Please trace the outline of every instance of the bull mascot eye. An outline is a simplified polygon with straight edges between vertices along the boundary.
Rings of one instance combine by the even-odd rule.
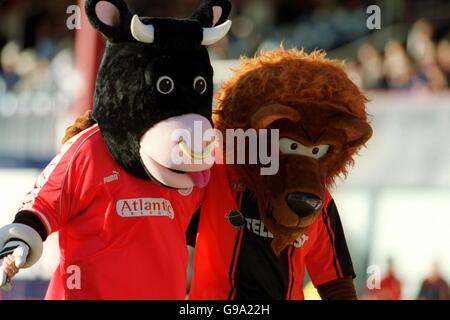
[[[156,87],[159,93],[160,92],[162,94],[168,94],[172,92],[174,88],[174,81],[168,76],[161,76],[157,81]]]
[[[207,83],[205,79],[201,76],[197,76],[194,80],[193,85],[194,90],[200,94],[203,94],[207,89]]]

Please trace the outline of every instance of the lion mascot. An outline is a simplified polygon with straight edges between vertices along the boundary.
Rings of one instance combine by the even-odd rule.
[[[39,176],[33,189],[29,192],[12,223],[0,229],[0,287],[5,288],[11,287],[11,279],[20,269],[32,266],[41,256],[43,243],[49,234],[59,230],[60,262],[51,280],[46,298],[51,299],[184,299],[186,291],[186,270],[188,258],[185,233],[191,217],[199,207],[210,176],[214,147],[212,142],[193,147],[185,133],[193,132],[195,124],[201,123],[204,130],[212,129],[211,117],[213,90],[213,72],[206,46],[216,43],[227,34],[232,21],[226,20],[232,7],[227,0],[208,0],[188,19],[140,17],[131,13],[123,0],[86,0],[86,13],[92,25],[108,39],[97,78],[92,117],[88,114],[67,131],[68,137],[60,152]],[[180,132],[178,137],[171,133]]]
[[[337,176],[346,176],[356,153],[373,134],[366,115],[366,98],[348,77],[341,63],[327,59],[322,51],[307,54],[302,51],[278,49],[250,59],[244,59],[232,78],[223,85],[217,96],[218,105],[213,113],[214,124],[223,138],[222,159],[213,167],[212,174],[199,215],[192,222],[189,228],[190,239],[195,245],[194,269],[190,299],[303,299],[303,282],[305,266],[322,299],[357,299],[353,279],[355,275],[336,204],[328,192]],[[264,150],[271,152],[277,162],[276,171],[262,174],[269,165],[264,157],[252,162],[252,157]],[[246,153],[243,162],[230,163],[243,148]],[[244,146],[233,141],[245,134]],[[272,134],[250,134],[264,131]]]

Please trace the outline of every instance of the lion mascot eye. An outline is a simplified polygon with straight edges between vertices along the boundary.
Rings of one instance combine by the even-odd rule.
[[[310,157],[315,159],[319,159],[326,155],[329,149],[330,145],[318,145],[311,147],[306,146],[295,140],[287,138],[281,138],[279,144],[280,153],[285,154],[300,155]]]

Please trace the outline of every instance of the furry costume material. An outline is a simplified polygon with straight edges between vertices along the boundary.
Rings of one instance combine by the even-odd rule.
[[[274,176],[260,176],[259,171],[260,165],[232,165],[232,179],[222,169],[214,168],[213,180],[207,188],[206,201],[202,209],[208,212],[200,220],[194,219],[189,229],[191,244],[197,239],[192,298],[197,299],[246,299],[265,298],[283,299],[302,298],[302,281],[292,276],[285,280],[285,271],[298,275],[294,270],[303,270],[305,261],[317,261],[309,271],[322,299],[356,299],[356,294],[353,282],[353,269],[336,208],[325,201],[327,190],[339,175],[346,176],[357,151],[370,137],[372,132],[367,120],[365,106],[366,98],[348,78],[341,63],[326,59],[324,53],[316,52],[309,55],[297,50],[276,50],[255,58],[242,60],[242,68],[237,70],[235,76],[225,83],[217,96],[219,103],[214,114],[215,125],[224,132],[230,128],[258,128],[280,129],[280,138],[288,138],[310,148],[301,154],[280,154],[280,171]],[[320,208],[302,217],[294,213],[286,202],[286,193],[306,191],[320,199],[322,204]],[[226,203],[235,201],[227,198],[228,188],[237,196],[235,208],[241,207],[245,216],[237,210],[233,221]],[[314,145],[330,145],[323,158],[314,158]],[[236,252],[245,240],[250,243],[246,248],[246,257],[238,258]],[[272,253],[265,248],[266,239],[258,239],[273,234]],[[276,222],[266,215],[276,209],[279,215]],[[325,231],[313,231],[324,236],[311,237],[312,225],[318,230],[322,227]],[[238,268],[248,276],[244,279],[235,276]],[[306,240],[306,245],[301,250],[290,245],[293,241],[297,246]],[[224,274],[220,268],[222,262],[227,267]],[[246,187],[252,195],[242,195]],[[313,250],[303,258],[301,252]],[[89,121],[87,114],[80,122]],[[332,245],[330,250],[326,249],[330,240]],[[311,249],[311,240],[316,242]],[[253,237],[254,243],[247,240]],[[306,221],[305,226],[298,226]]]
[[[255,163],[216,165],[201,208],[197,235],[192,224],[189,229],[196,237],[191,238],[195,244],[194,272],[190,299],[302,299],[304,269],[307,268],[311,279],[323,299],[356,299],[356,293],[353,283],[354,271],[337,208],[328,191],[338,176],[346,176],[356,153],[372,135],[365,108],[366,98],[347,76],[341,63],[327,59],[322,51],[307,54],[302,51],[281,49],[262,53],[254,58],[242,59],[241,66],[217,93],[218,104],[213,114],[214,125],[222,132],[225,141],[223,151],[228,159],[227,150],[236,155],[238,148],[226,148],[229,137],[226,130],[269,129],[278,132],[278,149],[270,152],[279,154],[279,170],[273,175],[261,175],[261,169],[268,164]],[[246,156],[252,151],[249,139],[245,139]],[[269,148],[275,144],[268,141]]]
[[[34,187],[27,195],[13,223],[0,229],[0,255],[16,254],[17,240],[29,249],[30,264],[21,264],[16,267],[28,267],[37,260],[38,250],[49,234],[59,230],[61,256],[60,263],[52,279],[47,295],[48,299],[181,299],[185,296],[187,255],[185,243],[185,231],[192,215],[199,206],[204,186],[208,182],[210,165],[205,160],[213,154],[202,144],[199,151],[182,139],[173,139],[172,134],[179,129],[190,132],[194,130],[196,120],[211,128],[213,73],[206,46],[215,43],[225,36],[232,24],[227,20],[231,7],[227,0],[207,0],[191,17],[184,19],[140,17],[132,14],[123,0],[86,0],[86,13],[92,25],[108,39],[97,79],[92,113],[88,113],[67,130],[68,137],[60,152],[39,176]],[[9,276],[1,269],[0,287],[8,284]],[[181,159],[188,159],[188,163],[177,163],[172,157],[174,149]],[[17,224],[27,225],[24,235],[17,231]],[[125,270],[133,270],[124,278]],[[12,240],[8,235],[19,235]],[[40,239],[32,242],[27,239]]]
[[[292,148],[301,148],[312,153],[301,155],[295,151],[280,154],[280,169],[276,175],[268,176],[259,175],[261,164],[233,165],[236,171],[257,199],[262,219],[274,235],[273,248],[278,254],[301,234],[316,218],[321,206],[304,216],[300,216],[293,211],[286,199],[289,193],[299,192],[306,193],[323,203],[326,189],[330,187],[338,176],[346,176],[356,153],[372,135],[372,129],[368,123],[365,106],[366,98],[347,76],[341,63],[327,59],[322,52],[305,53],[296,49],[288,50],[282,49],[264,53],[260,57],[242,60],[242,65],[230,80],[223,85],[217,96],[218,103],[213,116],[215,126],[225,134],[225,129],[280,129],[280,138],[287,138],[293,143]],[[328,146],[327,154],[320,159],[314,157],[315,147]]]
[[[135,39],[131,32],[132,15],[123,1],[113,1],[119,9],[120,18],[117,24],[113,27],[102,22],[96,11],[98,4],[104,1],[87,1],[86,9],[89,19],[96,29],[103,33],[108,40],[103,59],[98,74],[92,116],[99,125],[103,136],[114,159],[128,171],[140,178],[149,179],[149,174],[143,166],[139,153],[140,140],[146,130],[163,120],[189,113],[199,114],[207,119],[211,119],[211,105],[213,90],[213,72],[206,47],[201,44],[203,37],[203,29],[213,26],[212,6],[221,7],[221,13],[216,23],[224,22],[232,7],[228,1],[209,1],[196,11],[190,19],[157,18],[139,18],[143,24],[152,26],[154,30],[154,41],[150,44],[141,42]],[[167,94],[158,93],[157,82],[163,76],[168,76],[173,82],[174,90]],[[200,94],[193,86],[194,79],[200,75],[206,82],[206,90]]]

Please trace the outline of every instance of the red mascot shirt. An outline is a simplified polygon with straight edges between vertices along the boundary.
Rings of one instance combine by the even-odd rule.
[[[198,231],[195,246],[194,271],[189,299],[233,299],[237,300],[260,299],[303,299],[303,280],[305,266],[315,286],[343,277],[354,277],[353,269],[336,206],[328,192],[323,211],[314,223],[307,228],[304,235],[283,251],[279,257],[275,256],[270,246],[272,235],[260,220],[257,207],[250,194],[246,192],[240,194],[232,191],[232,186],[236,186],[238,182],[231,178],[224,165],[215,165],[212,171],[211,179],[206,191],[200,214],[199,224],[195,226],[195,218],[189,228],[188,238]],[[228,216],[230,210],[240,208],[245,224],[240,228],[233,227]]]
[[[60,263],[52,278],[46,297],[48,299],[184,299],[186,292],[186,268],[188,259],[185,232],[192,215],[199,206],[204,191],[195,188],[190,192],[181,193],[177,191],[159,186],[151,181],[137,178],[127,173],[113,160],[108,151],[97,124],[74,137],[65,144],[60,152],[39,177],[34,188],[26,197],[21,209],[35,213],[46,226],[48,234],[59,230],[59,242],[61,253]]]

